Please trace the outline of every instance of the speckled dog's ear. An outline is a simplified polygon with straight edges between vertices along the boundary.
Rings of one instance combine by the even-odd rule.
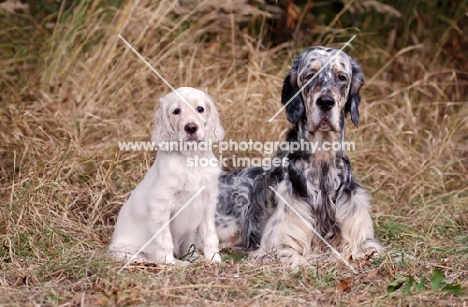
[[[300,119],[304,119],[305,115],[305,108],[303,99],[297,81],[298,59],[296,58],[293,63],[293,65],[290,72],[284,81],[282,91],[282,104],[286,106],[286,112],[287,118],[291,123],[296,124]]]
[[[358,127],[359,121],[359,109],[358,109],[360,101],[360,95],[359,93],[360,89],[364,83],[364,76],[362,71],[359,65],[351,58],[352,73],[352,77],[350,86],[350,90],[348,95],[348,99],[346,103],[344,108],[345,114],[350,113],[351,115],[351,120],[357,128]]]

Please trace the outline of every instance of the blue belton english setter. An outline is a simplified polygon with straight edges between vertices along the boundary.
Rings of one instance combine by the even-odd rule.
[[[356,180],[352,172],[349,158],[344,150],[314,150],[301,148],[296,150],[279,150],[276,157],[288,159],[289,163],[265,170],[260,167],[253,167],[222,173],[219,179],[219,201],[217,206],[216,227],[221,247],[241,248],[266,253],[274,253],[283,263],[293,266],[304,264],[308,257],[326,252],[329,248],[312,229],[334,248],[345,255],[357,258],[372,252],[379,252],[384,249],[374,237],[374,229],[370,214],[370,197]],[[321,47],[311,47],[298,56],[294,61],[290,72],[284,81],[282,92],[282,104],[286,106],[287,118],[293,125],[287,136],[287,142],[313,142],[319,146],[325,142],[343,142],[345,135],[345,118],[349,112],[353,124],[358,126],[359,118],[360,89],[365,81],[360,67],[351,57],[337,49]]]

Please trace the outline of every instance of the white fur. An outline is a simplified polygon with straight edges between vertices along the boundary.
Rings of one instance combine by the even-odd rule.
[[[346,254],[351,255],[355,259],[360,258],[372,251],[379,253],[383,253],[384,249],[378,241],[374,237],[374,230],[372,220],[370,214],[370,197],[364,189],[359,188],[353,196],[346,203],[340,198],[337,199],[337,217],[340,222],[342,229],[343,241],[340,249]],[[351,207],[355,207],[355,212],[350,212],[347,210]]]
[[[187,159],[194,157],[216,159],[212,151],[176,151],[159,151],[154,163],[142,181],[131,194],[128,200],[120,210],[115,229],[109,249],[117,260],[128,260],[134,255],[161,229],[163,230],[134,260],[140,262],[175,263],[175,257],[180,257],[186,254],[192,244],[202,249],[207,259],[221,261],[215,225],[215,216],[218,193],[218,178],[220,171],[220,166],[188,166]],[[199,90],[187,87],[177,89],[178,95],[173,92],[161,98],[161,104],[155,115],[155,127],[152,133],[152,141],[158,143],[171,141],[176,143],[180,140],[193,142],[208,141],[216,142],[223,139],[224,131],[219,122],[219,115],[210,96]],[[163,228],[173,215],[177,213],[204,185],[206,187],[167,227]],[[203,112],[197,114],[184,103],[179,94],[196,110],[198,106],[204,108]],[[195,124],[198,128],[195,134],[184,130],[187,124]],[[180,114],[172,113],[179,108]]]

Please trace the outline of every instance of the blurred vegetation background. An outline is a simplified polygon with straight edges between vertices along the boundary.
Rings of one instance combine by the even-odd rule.
[[[406,73],[405,63],[401,63],[395,55],[405,52],[406,48],[417,48],[419,56],[427,59],[421,72],[437,69],[441,66],[456,69],[463,94],[466,94],[466,81],[468,40],[465,34],[468,30],[467,1],[432,1],[426,0],[404,1],[354,0],[331,1],[293,0],[247,0],[227,2],[221,1],[201,1],[207,5],[199,11],[198,1],[181,0],[173,2],[184,9],[178,11],[181,16],[195,9],[195,13],[183,23],[183,27],[191,27],[190,22],[204,14],[215,12],[221,15],[235,14],[233,21],[238,30],[248,34],[265,48],[271,48],[288,42],[298,49],[318,43],[324,45],[333,43],[336,38],[347,37],[354,32],[359,34],[366,44],[355,46],[358,52],[374,53],[365,65],[376,68],[383,65],[387,65],[385,73],[388,80],[398,80],[411,81]],[[4,9],[0,11],[4,17],[0,23],[3,29],[1,51],[4,59],[42,65],[40,57],[32,59],[34,55],[30,50],[38,50],[51,39],[57,39],[59,28],[73,25],[73,32],[78,35],[73,39],[88,44],[99,42],[100,36],[92,38],[83,36],[84,14],[100,14],[109,24],[125,0],[79,0],[75,1],[43,0],[21,0],[22,5],[16,0],[2,0]],[[201,38],[208,42],[217,36],[208,34]],[[389,65],[385,63],[387,57],[396,57]],[[21,32],[4,31],[14,26]],[[221,17],[217,26],[226,27]],[[5,87],[5,82],[1,82],[0,88]]]

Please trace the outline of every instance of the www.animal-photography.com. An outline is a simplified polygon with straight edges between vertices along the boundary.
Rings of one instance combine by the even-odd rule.
[[[0,200],[3,205],[0,214],[0,306],[464,306],[468,304],[468,37],[468,5],[467,1],[301,0],[215,1],[173,0],[0,0]]]

